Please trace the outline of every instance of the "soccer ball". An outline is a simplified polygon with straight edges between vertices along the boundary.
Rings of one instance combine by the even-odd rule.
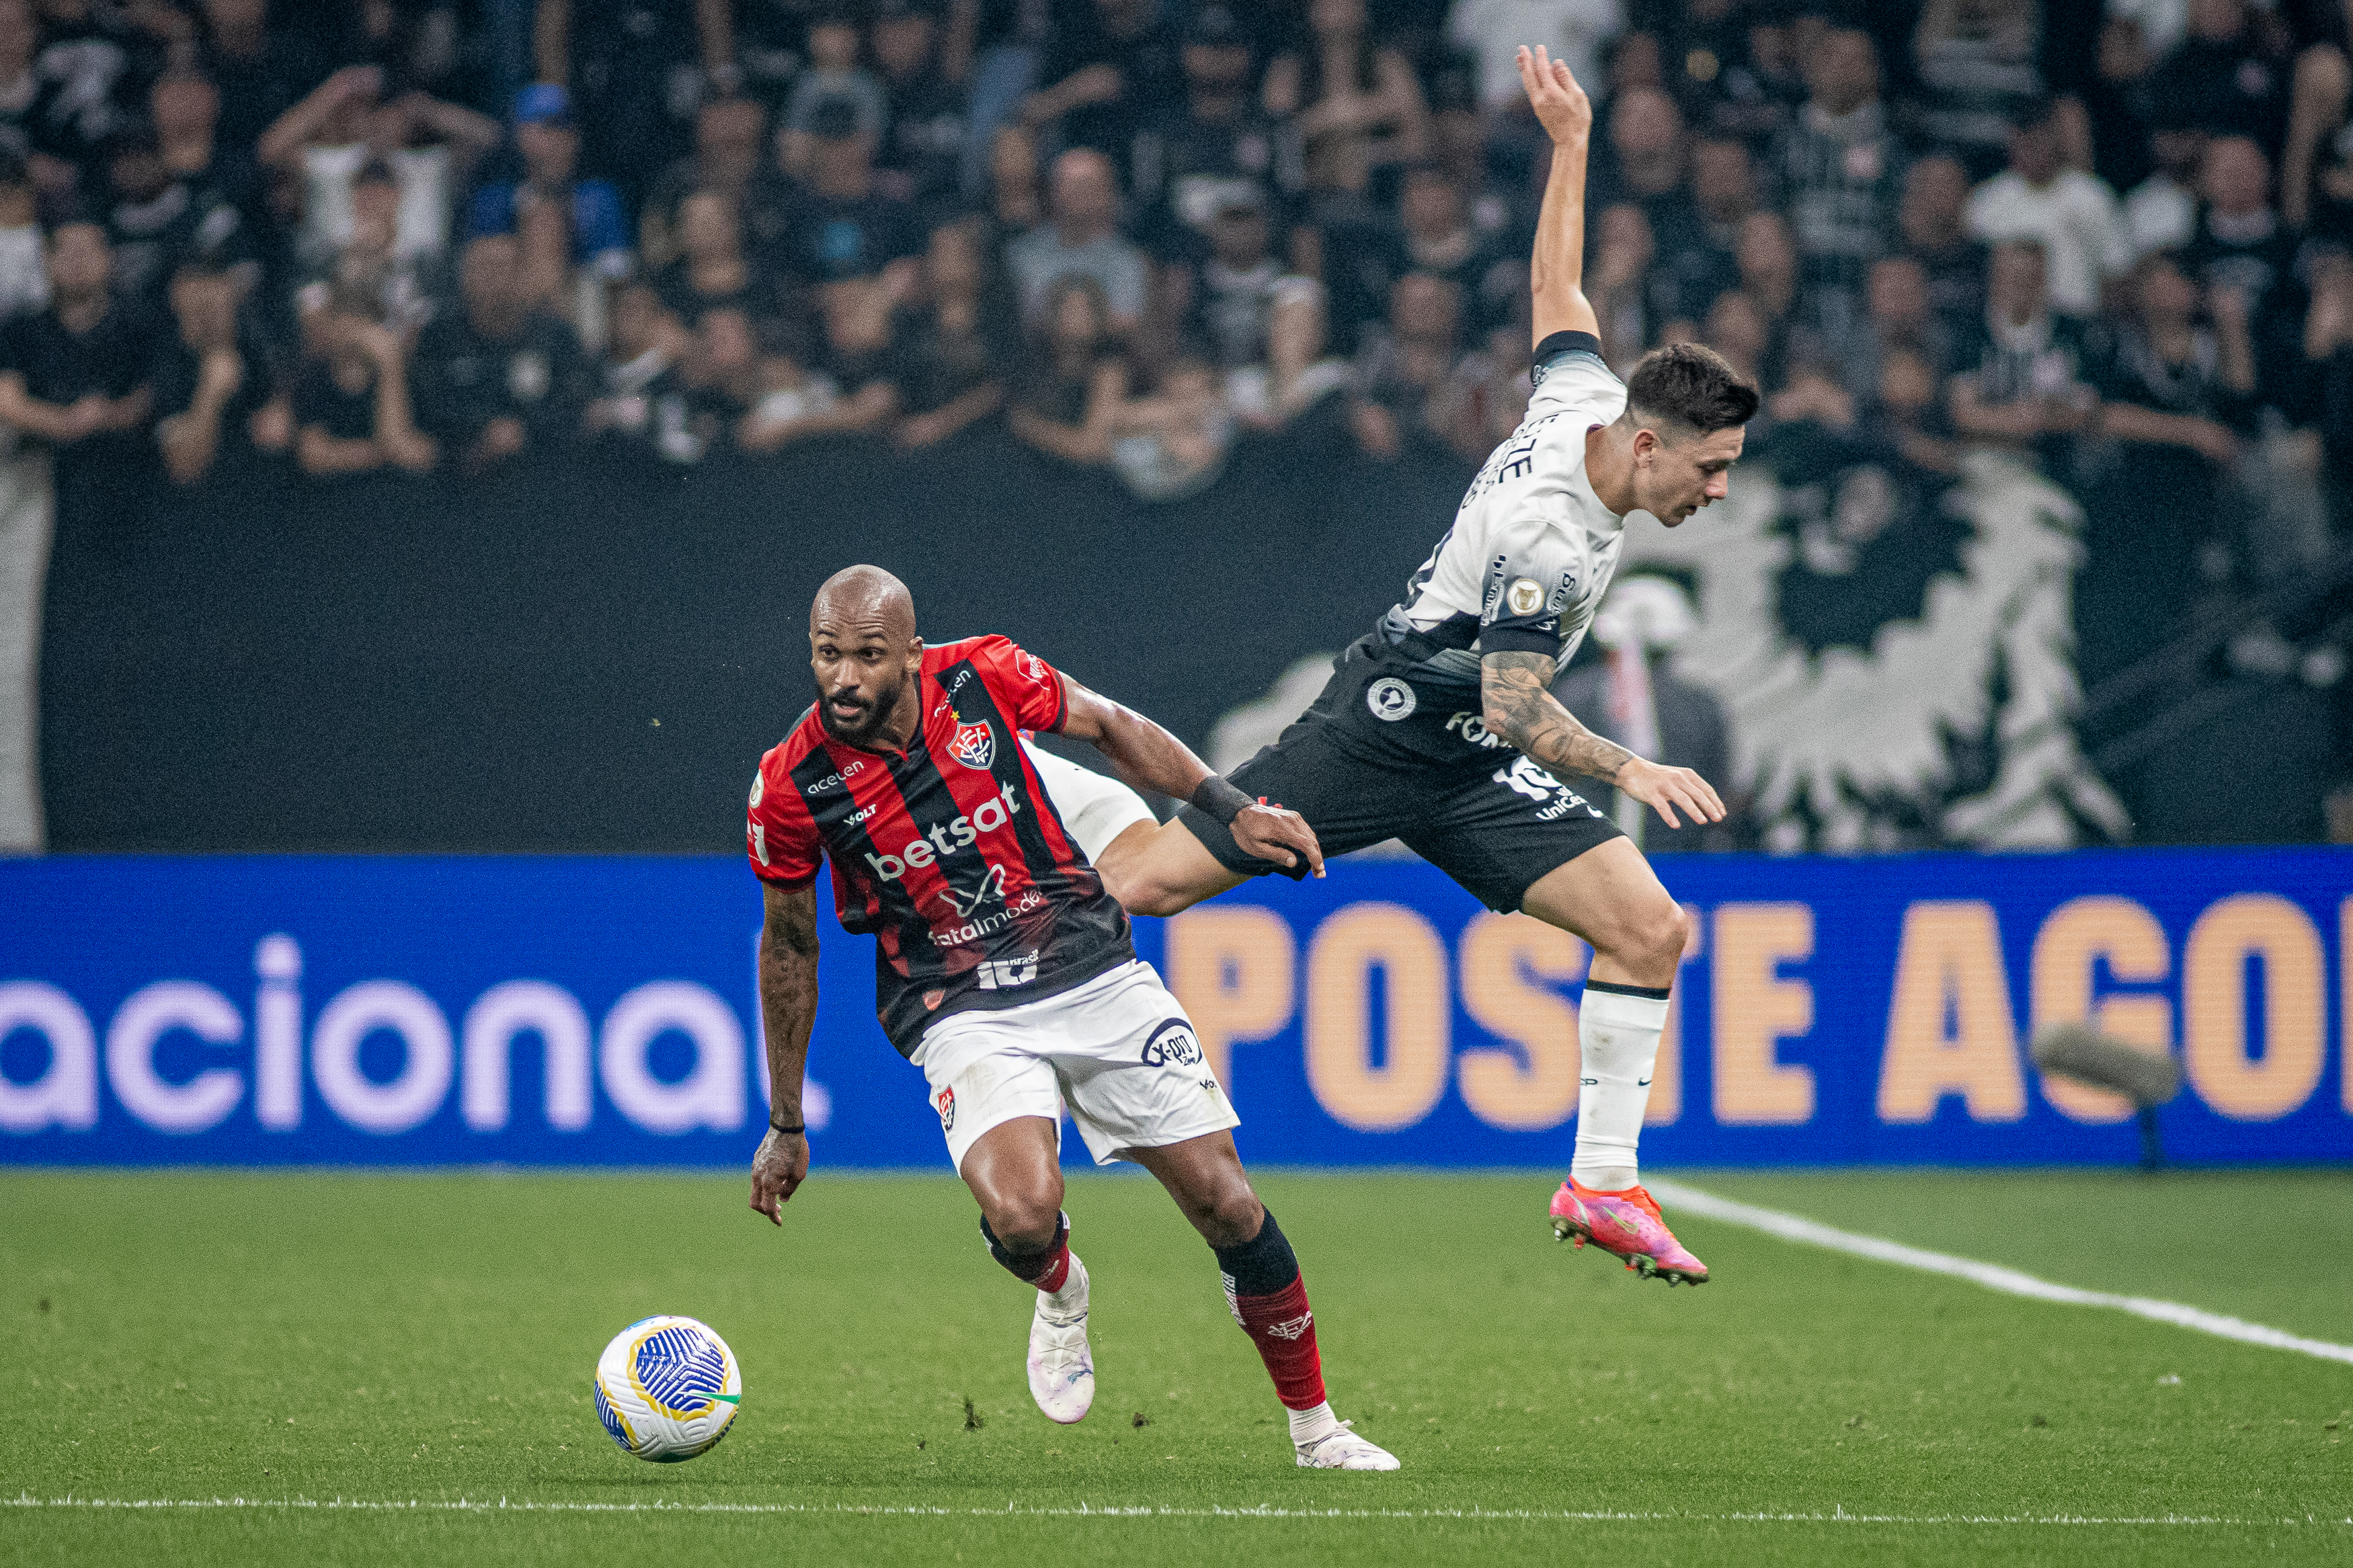
[[[663,1315],[646,1318],[626,1328],[608,1343],[599,1358],[593,1386],[597,1417],[622,1450],[650,1462],[677,1462],[692,1458],[719,1443],[737,1414],[743,1384],[735,1356],[723,1339],[704,1323],[689,1317]]]

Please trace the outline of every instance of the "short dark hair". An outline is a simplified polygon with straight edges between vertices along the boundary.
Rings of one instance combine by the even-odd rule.
[[[1700,344],[1686,342],[1661,347],[1642,356],[1628,382],[1628,415],[1639,421],[1664,421],[1702,435],[1746,424],[1758,411],[1760,395],[1719,353]]]

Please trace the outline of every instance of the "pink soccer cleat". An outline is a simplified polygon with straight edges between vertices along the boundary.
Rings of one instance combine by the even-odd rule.
[[[1549,1209],[1556,1240],[1573,1241],[1579,1249],[1588,1241],[1625,1261],[1627,1268],[1643,1277],[1662,1279],[1670,1285],[1704,1283],[1710,1278],[1706,1266],[1683,1247],[1663,1222],[1655,1201],[1639,1185],[1616,1193],[1599,1193],[1571,1178],[1554,1195]]]

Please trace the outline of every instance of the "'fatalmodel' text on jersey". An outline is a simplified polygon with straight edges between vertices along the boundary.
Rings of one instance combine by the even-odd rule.
[[[877,1015],[901,1054],[913,1055],[928,1023],[959,1012],[1016,1005],[1072,988],[1134,957],[1126,917],[1066,828],[1018,739],[1022,729],[1060,731],[1067,701],[1060,674],[1003,637],[984,637],[924,649],[917,683],[922,725],[903,753],[870,752],[832,739],[813,706],[786,739],[764,756],[751,792],[746,842],[754,872],[765,880],[796,888],[813,882],[821,859],[831,859],[837,913],[845,931],[877,937]]]

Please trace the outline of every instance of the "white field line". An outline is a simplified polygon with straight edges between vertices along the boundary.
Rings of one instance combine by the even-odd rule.
[[[2301,1337],[2278,1329],[2170,1301],[2082,1289],[2055,1283],[2005,1267],[1918,1248],[1884,1239],[1841,1230],[1798,1215],[1747,1205],[1672,1181],[1658,1179],[1645,1183],[1652,1196],[1683,1212],[1760,1230],[1784,1239],[1821,1247],[1902,1267],[1956,1277],[1999,1292],[2062,1304],[2105,1308],[2231,1340],[2353,1364],[2353,1346]]]
[[[690,1503],[633,1503],[469,1500],[249,1499],[246,1498],[164,1499],[38,1498],[24,1493],[0,1500],[0,1507],[100,1510],[238,1510],[389,1512],[792,1515],[1101,1519],[1166,1518],[1308,1520],[1350,1519],[1588,1522],[1702,1522],[1978,1526],[2330,1528],[2353,1527],[2353,1518],[2311,1515],[2294,1517],[2013,1515],[1899,1515],[1856,1513],[1837,1507],[1831,1513],[1757,1511],[1713,1513],[1468,1509],[1379,1509],[1126,1505],[951,1509],[919,1505]]]

